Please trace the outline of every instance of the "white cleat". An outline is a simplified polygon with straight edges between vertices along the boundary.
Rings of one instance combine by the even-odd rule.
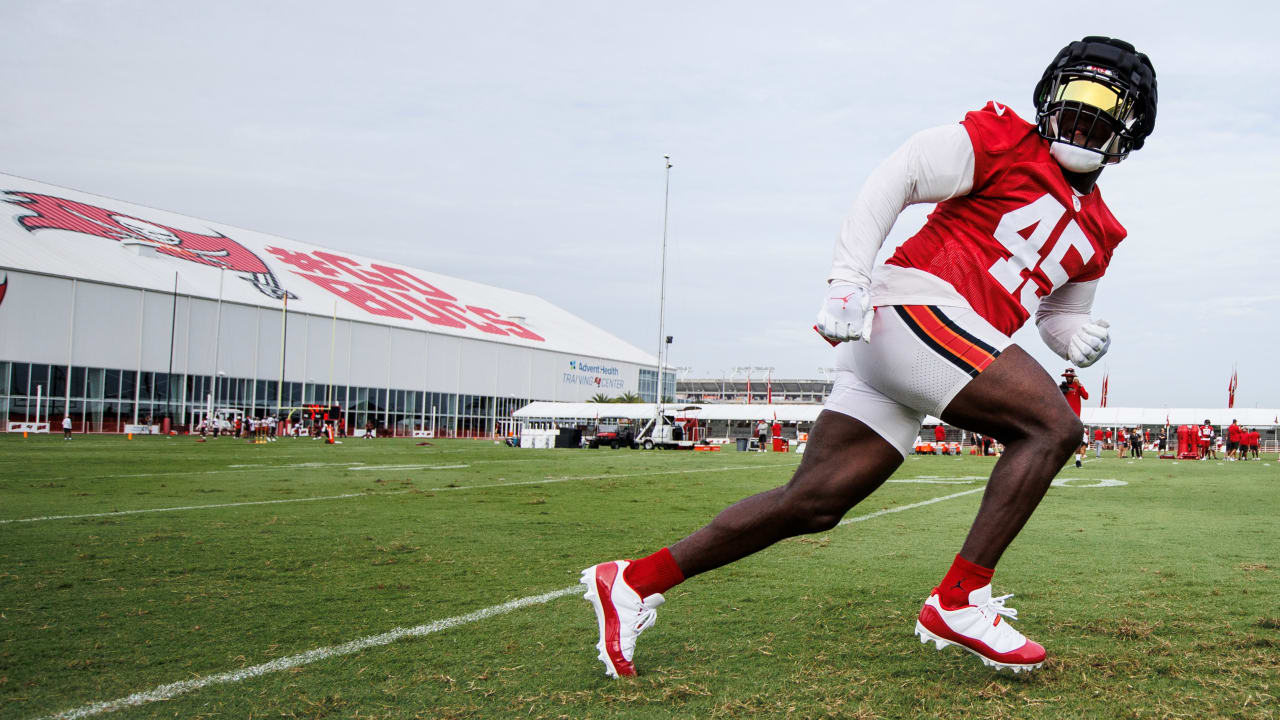
[[[1028,639],[1010,625],[1004,618],[1015,619],[1017,614],[1016,610],[1004,607],[1004,601],[1013,595],[992,598],[990,584],[970,592],[968,605],[953,610],[943,609],[936,591],[929,597],[921,611],[914,631],[923,645],[932,641],[939,651],[953,644],[979,657],[984,664],[997,670],[1009,669],[1014,673],[1029,672],[1042,666],[1046,656],[1043,646]]]
[[[637,636],[656,622],[656,609],[664,603],[664,597],[657,592],[643,599],[625,581],[622,574],[630,561],[620,560],[600,564],[582,571],[580,582],[587,588],[583,597],[591,603],[596,613],[599,635],[597,644],[598,658],[605,666],[608,677],[635,676],[637,672],[632,662]]]

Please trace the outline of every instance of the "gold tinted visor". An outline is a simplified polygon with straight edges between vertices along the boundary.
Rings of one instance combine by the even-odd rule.
[[[1116,119],[1123,119],[1122,99],[1111,87],[1086,79],[1073,79],[1059,86],[1055,100],[1060,101],[1076,101],[1099,109]]]

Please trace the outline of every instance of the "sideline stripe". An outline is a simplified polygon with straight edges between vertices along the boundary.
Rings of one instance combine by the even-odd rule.
[[[409,628],[397,628],[385,633],[355,640],[339,645],[318,648],[239,670],[171,683],[110,701],[93,703],[43,718],[39,720],[74,720],[172,698],[213,685],[234,683],[271,673],[282,671],[334,657],[352,654],[374,647],[386,645],[407,638],[420,637],[503,614],[531,605],[544,603],[582,590],[579,584],[540,595],[521,598],[499,605]]]
[[[581,586],[576,584],[540,595],[524,597],[502,604],[410,628],[397,628],[385,633],[355,640],[339,645],[319,648],[247,668],[163,685],[114,700],[92,703],[53,715],[40,717],[36,720],[74,720],[158,701],[166,700],[216,684],[229,684],[275,672],[279,672],[333,657],[351,654],[373,647],[386,645],[404,638],[419,637],[502,614],[534,604],[544,604],[552,600],[581,591]],[[875,512],[840,521],[840,526],[968,495],[986,489],[977,488],[895,508]]]
[[[414,491],[406,489],[401,491],[352,493],[338,495],[285,499],[157,508],[82,514],[49,516],[15,519],[0,519],[0,525],[70,519],[77,519],[151,513],[210,509],[245,506],[330,500],[405,494]],[[736,470],[753,470],[783,468],[790,468],[790,465],[737,466],[643,473],[570,476],[529,481],[466,486],[449,486],[423,489],[419,492],[437,492],[557,483],[575,480],[638,477],[660,475],[720,472]]]

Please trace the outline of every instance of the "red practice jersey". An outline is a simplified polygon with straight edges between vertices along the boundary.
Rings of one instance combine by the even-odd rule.
[[[1081,415],[1081,400],[1090,398],[1082,384],[1077,380],[1072,382],[1064,392],[1065,397],[1068,403],[1078,417]]]
[[[1035,310],[1041,298],[1068,282],[1097,280],[1104,274],[1115,248],[1127,233],[1111,213],[1096,186],[1088,195],[1076,196],[1049,150],[1049,143],[1038,135],[1035,127],[1006,107],[991,101],[982,110],[969,112],[962,123],[969,135],[976,159],[971,193],[939,203],[919,232],[896,249],[886,264],[922,270],[948,281],[979,315],[1008,336],[1021,327]]]

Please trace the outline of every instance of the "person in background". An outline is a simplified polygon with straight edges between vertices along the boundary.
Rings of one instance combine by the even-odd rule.
[[[1210,420],[1207,417],[1204,422],[1197,430],[1200,460],[1207,460],[1211,451],[1211,445],[1214,433]]]
[[[64,440],[70,440],[72,431],[72,422],[70,416],[64,416],[62,423],[62,428],[64,436]]]
[[[946,432],[943,424],[941,423],[935,426],[934,432],[935,442],[934,447],[935,455],[940,455],[944,454],[946,436]]]
[[[1088,393],[1077,377],[1074,369],[1069,367],[1062,374],[1063,380],[1059,385],[1060,390],[1078,419],[1081,413],[1081,401],[1089,397]],[[1075,464],[1077,468],[1082,467],[1082,462],[1088,447],[1088,436],[1086,430],[1081,444],[1076,453]]]
[[[1129,434],[1131,453],[1132,457],[1139,460],[1143,459],[1143,446],[1144,438],[1140,428],[1134,426]]]
[[[1227,432],[1227,446],[1226,459],[1229,461],[1236,461],[1241,444],[1242,437],[1242,430],[1238,424],[1237,420],[1233,418]]]
[[[1117,458],[1125,459],[1128,447],[1128,438],[1124,428],[1122,427],[1116,429],[1116,442]]]
[[[1095,457],[1097,458],[1101,458],[1102,454],[1104,439],[1104,434],[1102,428],[1099,427],[1094,429]]]

